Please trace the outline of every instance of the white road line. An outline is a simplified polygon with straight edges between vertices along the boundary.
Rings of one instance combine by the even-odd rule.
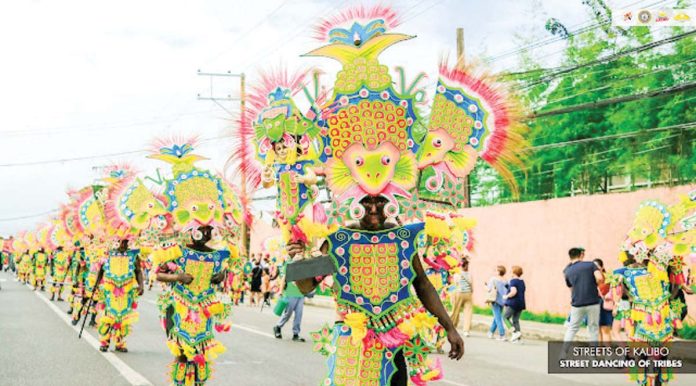
[[[451,381],[444,379],[437,381],[437,383],[443,383],[458,386],[468,386],[468,385]]]
[[[232,328],[234,328],[253,333],[262,336],[275,339],[275,336],[269,333],[266,333],[247,326],[236,324],[233,321],[232,326]]]
[[[152,383],[139,373],[129,366],[114,354],[110,352],[104,353],[100,352],[105,359],[133,386],[152,386]],[[47,304],[51,310],[52,310],[70,327],[78,333],[79,333],[79,327],[71,325],[71,320],[64,311],[59,308],[48,299],[37,292],[34,294]],[[83,339],[98,352],[100,344],[96,338],[86,331],[83,331]]]

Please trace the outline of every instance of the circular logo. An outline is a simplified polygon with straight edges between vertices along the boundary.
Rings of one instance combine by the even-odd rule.
[[[646,24],[650,22],[652,17],[650,11],[645,10],[641,10],[638,14],[637,16],[639,21],[644,24]]]

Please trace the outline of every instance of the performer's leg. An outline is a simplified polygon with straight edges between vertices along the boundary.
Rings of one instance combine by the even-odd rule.
[[[105,352],[107,351],[110,345],[110,341],[113,333],[113,321],[110,316],[105,315],[101,316],[98,331],[100,342],[100,351]]]
[[[405,358],[403,354],[402,349],[398,349],[395,353],[393,361],[396,369],[391,379],[390,386],[407,386],[408,382],[408,371]]]
[[[57,301],[63,301],[62,294],[64,283],[60,283],[58,284],[57,293]]]

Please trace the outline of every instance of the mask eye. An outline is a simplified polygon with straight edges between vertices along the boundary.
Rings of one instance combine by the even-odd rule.
[[[359,167],[364,165],[364,159],[361,157],[359,157],[355,159],[355,165]]]
[[[154,208],[154,204],[150,202],[150,203],[147,204],[147,205],[149,209],[153,209]]]
[[[388,156],[383,156],[381,160],[381,163],[386,166],[390,164],[391,162],[391,158]]]
[[[191,210],[192,212],[196,212],[198,210],[198,206],[196,205],[192,205]]]
[[[212,211],[214,209],[214,205],[213,204],[209,204],[208,207],[208,209]]]
[[[434,147],[438,148],[442,146],[442,140],[439,138],[435,138],[432,143]]]

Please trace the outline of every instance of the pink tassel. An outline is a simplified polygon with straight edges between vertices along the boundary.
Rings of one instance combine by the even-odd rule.
[[[120,330],[122,326],[123,325],[119,322],[118,322],[114,324],[113,327],[116,330]]]
[[[421,374],[417,374],[412,376],[411,377],[411,382],[416,386],[426,386],[427,384],[427,382],[422,379]]]
[[[113,292],[116,297],[120,297],[124,295],[124,291],[122,287],[116,287]]]
[[[400,346],[408,337],[402,333],[397,329],[395,328],[385,333],[378,334],[378,337],[385,346],[389,348],[394,348]]]
[[[651,313],[646,313],[646,322],[648,325],[652,325],[653,324],[653,320],[652,315]]]
[[[313,204],[313,221],[322,224],[326,224],[328,220],[328,219],[324,206],[320,203],[318,202]]]
[[[165,266],[172,272],[176,271],[177,267],[176,263],[170,262]]]
[[[216,323],[214,327],[218,333],[226,332],[230,331],[231,327],[231,325],[227,323]]]
[[[657,311],[655,316],[654,319],[659,326],[662,322],[661,312]]]
[[[368,329],[366,334],[363,338],[362,340],[363,344],[363,354],[364,354],[370,349],[374,346],[375,343],[377,338],[373,330],[372,329]]]
[[[193,359],[194,362],[199,365],[204,365],[205,363],[205,358],[203,354],[197,354]]]
[[[210,318],[211,316],[211,314],[209,310],[208,311],[208,307],[204,307],[206,308],[203,308],[203,312],[206,317],[206,318]]]
[[[308,241],[307,236],[300,228],[300,227],[296,225],[292,225],[291,230],[291,241],[294,243],[300,243],[307,244]]]
[[[137,310],[138,306],[138,303],[134,301],[132,305],[132,309],[135,310]]]

